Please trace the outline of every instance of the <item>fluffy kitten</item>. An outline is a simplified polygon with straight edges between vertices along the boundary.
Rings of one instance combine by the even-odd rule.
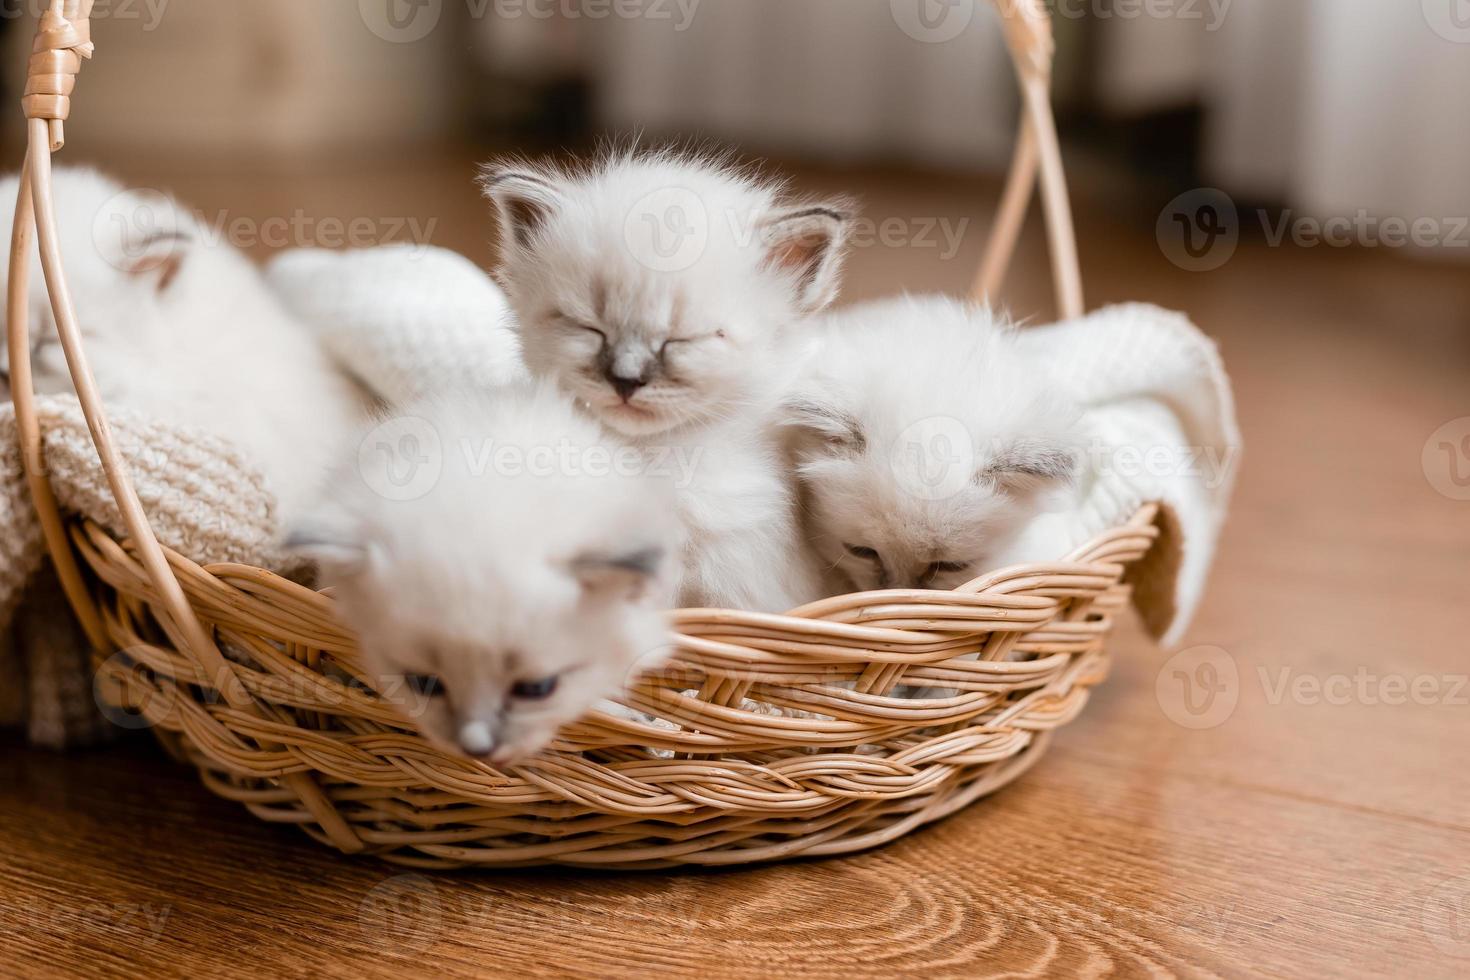
[[[608,428],[648,450],[653,461],[671,452],[693,467],[691,483],[681,488],[678,508],[689,535],[681,602],[780,612],[819,596],[820,582],[800,547],[792,493],[771,428],[802,338],[801,321],[830,304],[838,289],[848,221],[848,205],[783,203],[780,189],[717,161],[667,154],[612,156],[577,172],[518,163],[486,170],[483,183],[500,221],[502,264],[498,272],[516,314],[528,365],[535,375],[554,380]]]
[[[1082,448],[1076,425],[1081,412],[1047,382],[1043,368],[1022,355],[1012,331],[997,324],[990,313],[943,297],[906,297],[857,307],[828,317],[818,351],[787,402],[786,414],[813,546],[849,589],[951,589],[988,571],[1022,530],[1072,478]]]
[[[354,385],[325,357],[309,334],[284,311],[249,260],[178,204],[157,192],[130,190],[93,170],[59,167],[53,177],[58,237],[86,351],[104,402],[228,438],[248,454],[266,477],[287,522],[300,512],[364,415],[363,400]],[[34,385],[39,394],[70,394],[73,390],[37,259],[31,261],[30,326]],[[12,219],[19,179],[0,180],[6,227]],[[0,351],[8,396],[8,358]]]
[[[378,458],[367,456],[340,476],[331,499],[292,539],[291,546],[318,562],[360,644],[369,680],[431,740],[446,749],[503,764],[527,757],[548,745],[560,727],[576,720],[599,700],[620,692],[636,663],[652,663],[668,646],[665,610],[672,604],[679,530],[672,513],[671,486],[608,461],[612,451],[598,428],[552,387],[529,385],[473,394],[447,394],[405,410],[416,442],[392,436],[372,449],[387,452],[387,465],[443,466],[421,493],[384,495],[371,488]]]

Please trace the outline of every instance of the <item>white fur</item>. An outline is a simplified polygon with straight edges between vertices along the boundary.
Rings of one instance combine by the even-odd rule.
[[[158,193],[133,191],[90,169],[56,168],[53,181],[59,242],[86,354],[105,403],[132,408],[160,420],[196,428],[233,441],[259,467],[278,502],[284,524],[300,514],[365,412],[360,394],[276,300],[253,265],[228,243],[219,241],[186,210]],[[31,263],[30,324],[34,386],[40,394],[65,394],[73,390],[36,258]],[[18,179],[0,181],[7,228],[13,213]]]
[[[677,450],[695,463],[692,481],[681,488],[679,509],[689,535],[682,603],[782,612],[819,596],[822,587],[800,544],[794,497],[772,433],[781,394],[789,383],[797,349],[806,341],[803,319],[828,304],[836,293],[845,238],[846,206],[785,204],[777,188],[721,163],[669,154],[614,156],[578,172],[517,164],[486,171],[485,187],[501,219],[502,265],[498,273],[517,316],[527,363],[534,374],[554,380],[613,432],[626,436],[653,454]],[[618,392],[614,377],[646,379],[630,397]],[[675,237],[678,230],[692,230],[692,238]]]
[[[343,470],[329,502],[295,535],[294,547],[320,561],[346,619],[358,635],[369,682],[437,744],[500,764],[524,758],[549,745],[560,727],[579,718],[598,701],[622,690],[636,664],[650,665],[666,652],[668,633],[663,613],[672,603],[680,540],[667,481],[597,461],[609,447],[599,428],[550,385],[520,385],[494,392],[442,395],[404,410],[437,433],[442,472],[430,490],[410,500],[391,500],[374,492],[360,467]],[[557,678],[555,693],[541,701],[515,696],[515,684]],[[442,680],[443,694],[428,698],[404,678],[429,674]],[[537,449],[556,451],[556,465],[535,463]]]
[[[1043,366],[1024,355],[1012,331],[998,324],[990,313],[943,297],[905,297],[856,307],[830,316],[805,374],[788,399],[788,418],[812,545],[848,589],[954,588],[986,572],[1028,523],[1046,508],[1053,492],[1069,481],[1082,447],[1076,427],[1080,412],[1048,379]],[[871,549],[877,556],[854,554],[852,549]]]

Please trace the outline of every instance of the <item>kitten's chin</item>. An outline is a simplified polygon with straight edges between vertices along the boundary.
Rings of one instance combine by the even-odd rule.
[[[677,426],[676,419],[662,412],[632,404],[618,403],[619,404],[597,407],[596,412],[600,420],[610,428],[621,435],[632,437],[645,437],[665,432]]]

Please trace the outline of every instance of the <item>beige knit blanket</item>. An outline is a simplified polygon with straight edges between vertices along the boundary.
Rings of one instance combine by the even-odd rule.
[[[24,727],[31,742],[56,748],[93,740],[106,729],[91,707],[87,644],[60,598],[53,576],[42,572],[48,565],[42,534],[22,468],[13,407],[0,407],[0,679],[0,725]],[[236,561],[280,570],[286,563],[275,547],[278,537],[276,505],[262,478],[247,459],[229,443],[205,433],[159,423],[120,409],[111,409],[109,419],[117,448],[127,463],[143,506],[161,543],[202,564]],[[68,396],[38,399],[45,462],[50,483],[64,512],[88,517],[122,539],[126,535],[122,521],[76,398]]]

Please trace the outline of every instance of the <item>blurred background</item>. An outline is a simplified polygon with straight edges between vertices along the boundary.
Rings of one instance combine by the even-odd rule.
[[[95,152],[248,155],[289,161],[311,156],[402,150],[465,139],[576,146],[603,132],[710,136],[758,153],[844,165],[885,164],[995,174],[1009,154],[1015,100],[996,17],[988,0],[342,0],[330,4],[285,0],[98,0],[94,20],[101,56],[86,70],[77,128]],[[1470,89],[1468,9],[1456,0],[1050,0],[1060,40],[1058,101],[1078,143],[1133,168],[1168,179],[1205,180],[1260,202],[1296,205],[1325,216],[1370,211],[1445,214],[1469,211],[1470,135],[1454,98]],[[16,52],[31,39],[28,16],[46,0],[9,0],[2,18]],[[10,58],[12,85],[24,59]]]
[[[708,138],[791,168],[956,179],[981,188],[1004,172],[1016,120],[1016,96],[997,18],[990,0],[343,0],[309,3],[292,0],[98,0],[93,20],[99,55],[83,72],[74,118],[71,157],[104,161],[137,179],[206,187],[209,175],[331,172],[345,180],[402,161],[402,183],[468,178],[451,163],[504,149],[577,152],[607,134]],[[1101,207],[1125,221],[1156,217],[1177,195],[1204,187],[1223,190],[1240,213],[1227,217],[1249,239],[1351,227],[1327,248],[1387,246],[1423,259],[1470,256],[1470,231],[1453,229],[1454,216],[1470,214],[1470,128],[1463,124],[1463,93],[1470,90],[1470,5],[1461,0],[1046,0],[1056,19],[1059,50],[1057,98],[1082,208]],[[35,17],[47,0],[8,0],[0,11],[12,97],[18,90]]]

